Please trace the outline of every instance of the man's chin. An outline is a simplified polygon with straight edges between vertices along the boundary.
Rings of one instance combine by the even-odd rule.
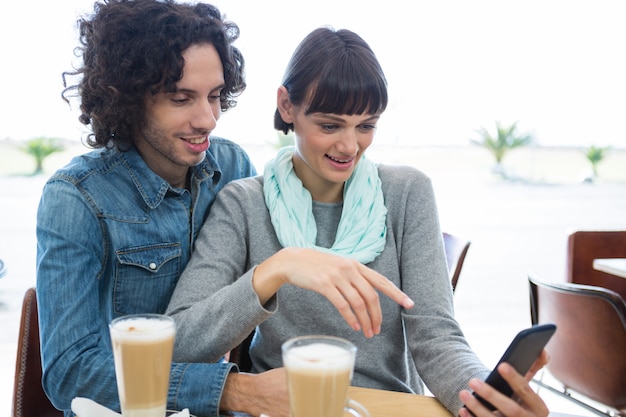
[[[198,157],[195,162],[190,166],[196,166],[202,163],[206,158],[206,152],[204,152],[200,154],[199,153]]]

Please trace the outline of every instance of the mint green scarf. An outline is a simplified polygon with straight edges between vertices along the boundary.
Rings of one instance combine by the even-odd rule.
[[[278,152],[276,158],[266,164],[264,174],[264,196],[277,237],[283,247],[292,247],[311,248],[356,259],[364,264],[371,262],[382,252],[386,241],[386,209],[377,168],[373,162],[363,156],[344,186],[344,204],[334,244],[330,249],[315,246],[317,230],[312,210],[312,197],[295,173],[292,160],[294,147],[283,147]]]

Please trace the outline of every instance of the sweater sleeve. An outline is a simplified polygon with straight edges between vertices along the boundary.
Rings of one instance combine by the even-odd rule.
[[[420,376],[430,391],[456,416],[462,404],[458,398],[459,391],[466,388],[468,381],[474,377],[484,379],[489,371],[470,348],[459,325],[454,316],[453,296],[447,270],[442,237],[434,191],[430,179],[422,173],[411,168],[392,170],[386,174],[392,176],[384,181],[391,184],[388,193],[396,201],[405,203],[389,205],[396,211],[393,215],[397,222],[394,226],[397,236],[401,236],[398,246],[400,261],[402,289],[417,302],[413,308],[402,313],[409,349]]]
[[[271,299],[265,306],[261,305],[252,285],[253,266],[249,263],[248,216],[246,205],[246,187],[238,181],[228,185],[219,194],[195,243],[195,248],[190,261],[177,284],[166,313],[175,319],[177,326],[174,359],[178,361],[201,362],[212,362],[217,360],[244,340],[249,333],[275,310],[275,298]]]

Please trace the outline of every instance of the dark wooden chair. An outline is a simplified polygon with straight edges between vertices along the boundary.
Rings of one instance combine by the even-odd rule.
[[[461,273],[465,258],[472,242],[459,236],[444,232],[443,233],[443,238],[447,263],[453,291],[454,293]]]
[[[600,287],[561,282],[544,282],[531,276],[529,280],[531,318],[532,324],[553,323],[558,327],[556,332],[546,347],[551,359],[545,368],[561,386],[554,386],[546,383],[541,379],[534,379],[536,383],[594,413],[605,415],[626,415],[626,304],[619,294],[613,291]]]
[[[610,289],[618,293],[626,300],[626,279],[621,278],[604,272],[595,270],[593,266],[593,260],[597,258],[626,258],[626,231],[577,231],[570,234],[568,238],[567,250],[566,281],[579,284],[597,286]]]
[[[35,288],[29,288],[25,294],[22,307],[17,353],[12,410],[12,417],[63,417],[63,412],[54,407],[44,392],[42,385],[42,367],[41,362],[37,304]]]

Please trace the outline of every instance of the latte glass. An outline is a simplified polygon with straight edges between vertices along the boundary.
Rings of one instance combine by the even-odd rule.
[[[288,340],[282,346],[282,353],[283,363],[286,369],[289,394],[290,417],[342,417],[345,411],[356,417],[369,417],[368,411],[359,403],[346,397],[351,380],[355,363],[356,347],[350,342],[344,339],[330,336],[303,336]]]
[[[118,391],[123,417],[164,417],[166,413],[167,397],[175,334],[175,322],[171,317],[155,314],[126,315],[115,319],[109,325],[112,343]]]

